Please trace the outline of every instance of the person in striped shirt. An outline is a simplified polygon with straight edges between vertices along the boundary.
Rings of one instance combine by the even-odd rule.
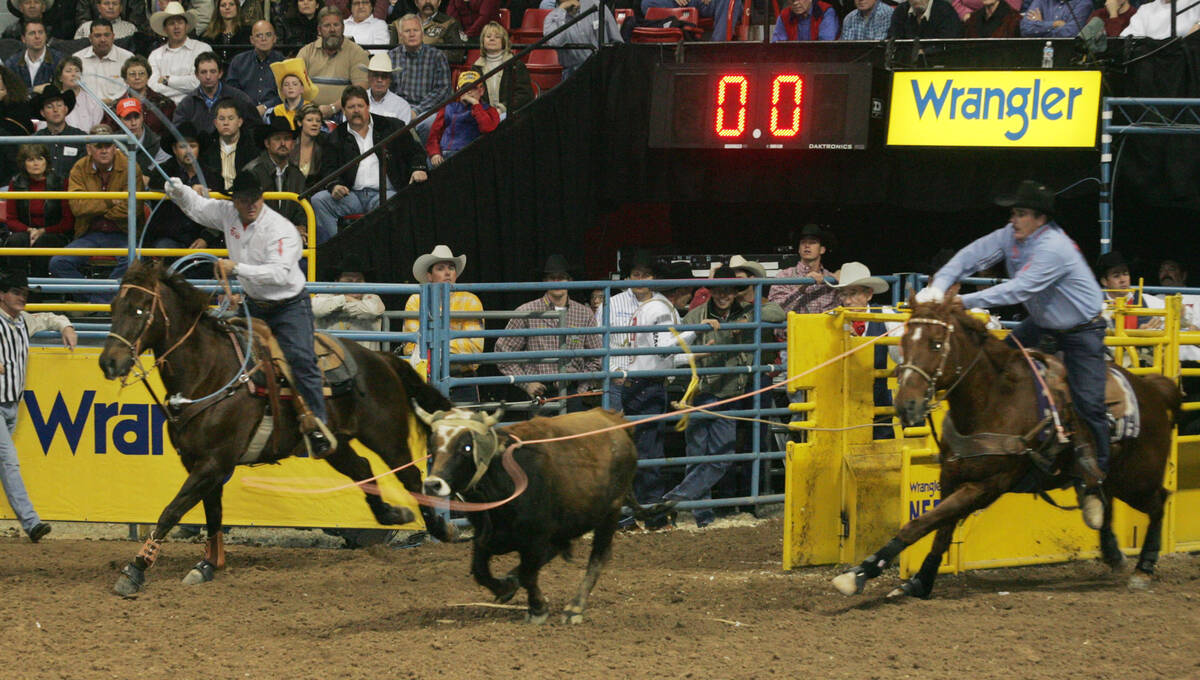
[[[56,330],[61,333],[63,344],[72,351],[77,343],[76,333],[66,317],[49,313],[31,314],[24,311],[30,289],[25,273],[7,269],[0,274],[0,377],[0,414],[4,421],[4,427],[0,427],[0,478],[9,504],[32,542],[37,542],[51,531],[51,527],[40,519],[30,500],[20,473],[18,454],[12,437],[17,424],[20,399],[24,389],[31,335],[43,330]]]

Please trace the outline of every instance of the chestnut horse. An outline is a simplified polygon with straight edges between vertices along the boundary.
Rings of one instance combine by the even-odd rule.
[[[1072,445],[1059,445],[1052,424],[1040,416],[1035,401],[1041,386],[1023,352],[992,336],[981,321],[972,317],[956,302],[915,304],[902,341],[905,363],[898,367],[897,412],[905,427],[918,426],[929,414],[935,390],[945,390],[949,410],[942,427],[940,483],[942,501],[934,509],[907,523],[889,543],[859,564],[833,580],[840,593],[850,595],[861,591],[866,580],[876,577],[901,551],[932,531],[937,531],[933,544],[918,573],[888,595],[929,598],[943,555],[950,545],[955,525],[974,511],[987,507],[1005,492],[1062,489],[1073,484],[1074,452]],[[1102,560],[1116,571],[1125,561],[1111,528],[1113,497],[1148,515],[1150,520],[1131,586],[1146,587],[1159,555],[1166,490],[1162,487],[1174,423],[1183,395],[1173,381],[1161,375],[1136,376],[1126,373],[1137,399],[1141,418],[1140,434],[1112,444],[1109,471],[1104,483],[1104,522],[1099,532]],[[1068,409],[1064,409],[1065,424],[1078,423],[1074,437],[1090,437],[1090,430]],[[1042,472],[1029,451],[1042,453],[1048,472]],[[1046,445],[1037,444],[1040,433]]]
[[[142,550],[122,571],[115,587],[117,594],[130,595],[142,589],[145,569],[155,562],[161,543],[185,513],[202,500],[209,537],[204,559],[184,577],[187,584],[208,581],[223,564],[222,525],[222,484],[242,461],[268,408],[268,400],[252,394],[243,371],[244,335],[209,313],[209,296],[193,287],[181,275],[167,273],[159,264],[142,262],[131,265],[112,304],[112,328],[99,359],[106,379],[124,378],[132,371],[142,350],[152,350],[167,394],[199,400],[215,393],[214,397],[178,407],[160,403],[167,415],[168,433],[188,476],[176,496],[164,510]],[[349,392],[329,399],[330,427],[337,435],[338,447],[325,461],[356,482],[373,476],[368,461],[351,449],[350,440],[356,437],[393,469],[413,460],[408,446],[410,397],[427,410],[451,408],[450,402],[421,379],[410,365],[389,353],[372,351],[350,341],[343,345],[358,369]],[[275,431],[253,463],[270,463],[304,450],[293,408],[286,406],[272,408]],[[379,524],[396,526],[415,520],[410,509],[389,505],[375,492],[364,496]],[[420,492],[422,483],[418,469],[410,467],[396,473],[407,491]],[[443,520],[422,505],[422,514],[433,535],[444,537],[447,530]]]

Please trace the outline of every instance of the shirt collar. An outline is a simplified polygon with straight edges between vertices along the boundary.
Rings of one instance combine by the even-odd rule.
[[[351,128],[347,122],[347,129],[355,138],[370,141],[373,137],[373,118],[369,118],[368,126],[365,135],[360,135]]]
[[[925,19],[927,22],[930,18],[933,5],[937,0],[928,0],[925,10],[918,17]],[[910,15],[916,16],[914,9],[910,3],[909,10]]]

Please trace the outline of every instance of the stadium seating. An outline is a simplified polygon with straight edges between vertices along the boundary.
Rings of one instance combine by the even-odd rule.
[[[499,11],[498,21],[507,31],[511,31],[511,11],[507,8],[500,8]]]
[[[539,91],[546,90],[552,88],[561,82],[563,69],[559,62],[557,50],[553,49],[534,49],[524,59],[531,78]]]
[[[684,29],[678,28],[666,28],[634,27],[631,42],[645,44],[668,43],[677,43],[684,40]],[[647,10],[645,17],[646,21],[654,21],[674,17],[681,21],[699,26],[699,11],[693,7],[678,7],[666,8],[652,7]],[[699,38],[701,33],[700,28],[688,29],[692,37]]]
[[[525,11],[521,26],[511,31],[512,44],[531,44],[537,42],[543,35],[543,25],[545,18],[551,10],[532,8]]]

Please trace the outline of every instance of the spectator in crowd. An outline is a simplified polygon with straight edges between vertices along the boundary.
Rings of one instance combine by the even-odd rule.
[[[116,19],[123,19],[134,25],[136,31],[148,32],[148,18],[147,0],[126,0],[117,3],[115,9],[111,3],[103,7],[101,2],[94,0],[78,0],[74,2],[65,2],[61,0],[56,0],[55,5],[62,4],[69,5],[74,15],[71,19],[71,26],[85,26],[89,21],[103,17],[115,22]],[[75,35],[76,38],[86,37],[86,32],[83,36]],[[128,37],[119,34],[118,39]]]
[[[604,291],[601,289],[595,289],[589,292],[589,307],[598,320],[600,310],[603,305],[605,298]]]
[[[682,317],[691,309],[694,298],[699,291],[690,286],[680,286],[673,289],[658,289],[660,293],[670,301],[675,308],[678,315]],[[682,280],[694,278],[690,263],[685,261],[673,261],[666,264],[662,269],[663,278],[669,280]]]
[[[437,113],[426,146],[432,168],[436,168],[446,159],[456,154],[480,136],[494,131],[500,121],[499,112],[486,102],[486,89],[476,66],[459,74],[457,88],[471,84],[475,86],[460,95],[458,101],[449,103]]]
[[[207,52],[195,58],[195,74],[199,85],[180,102],[173,116],[173,122],[191,121],[203,133],[211,133],[214,129],[215,104],[229,99],[236,105],[240,118],[244,120],[258,120],[257,108],[244,92],[222,81],[223,72],[220,60],[214,52]]]
[[[284,33],[287,43],[296,44],[308,44],[318,39],[318,25],[317,16],[320,6],[317,0],[295,0],[290,2],[284,16]]]
[[[357,213],[367,213],[379,206],[382,153],[378,151],[346,170],[336,179],[331,189],[322,191],[313,196],[312,204],[316,217],[318,246],[336,234],[340,217]],[[341,167],[401,128],[402,124],[395,119],[370,114],[368,93],[360,86],[350,86],[342,93],[342,108],[347,119],[330,134],[326,141],[324,162],[330,170]],[[410,132],[397,136],[389,146],[386,172],[388,196],[409,183],[423,181],[427,178],[424,153]]]
[[[895,311],[885,307],[871,309],[870,304],[873,297],[889,290],[889,284],[881,278],[872,276],[869,269],[860,262],[848,262],[837,273],[838,283],[833,285],[838,294],[838,302],[841,307],[872,312],[891,313]],[[853,337],[876,337],[895,330],[903,324],[899,322],[853,321],[846,324],[848,333]],[[886,346],[877,343],[874,348],[874,369],[879,370],[887,369],[889,356],[898,364],[900,359],[898,345]],[[892,407],[892,397],[886,378],[876,378],[873,382],[873,403],[875,407]],[[873,438],[877,440],[895,438],[891,415],[881,415],[874,418]]]
[[[283,118],[274,118],[269,126],[261,126],[258,130],[259,146],[265,150],[243,167],[243,171],[255,174],[266,192],[275,191],[301,193],[306,187],[306,178],[297,166],[290,161],[298,131],[292,128],[291,124]],[[294,201],[278,199],[266,201],[267,205],[299,227],[306,225],[306,216],[300,204]],[[301,229],[302,234],[307,230]],[[307,234],[302,236],[306,240]]]
[[[149,88],[149,82],[153,71],[147,59],[139,55],[133,55],[122,66],[122,76],[127,88],[122,98],[133,98],[143,103],[143,113],[145,124],[161,138],[165,134],[169,134],[167,125],[175,109],[175,102],[167,97]],[[104,122],[112,122],[107,115]],[[152,105],[157,111],[147,105]]]
[[[959,15],[961,21],[965,24],[975,12],[979,11],[983,6],[982,0],[950,0],[951,4]],[[1023,4],[1027,5],[1032,0],[1003,0],[1012,9],[1019,14],[1022,10]]]
[[[67,244],[66,248],[94,248],[109,247],[122,248],[127,246],[128,206],[126,199],[122,197],[107,199],[69,199],[70,208],[75,217],[74,240]],[[87,144],[88,155],[77,162],[71,171],[68,183],[68,192],[127,191],[129,186],[126,157],[110,142],[95,142]],[[51,275],[58,278],[85,278],[80,268],[89,260],[87,256],[56,255],[50,259],[49,268]],[[128,265],[128,257],[118,256],[116,266],[111,273],[112,278],[121,279]],[[109,303],[113,293],[90,293],[82,296],[90,303]],[[111,135],[114,131],[107,125],[99,124],[89,130],[90,135]],[[140,177],[136,177],[134,185],[137,191],[145,188]],[[143,218],[140,209],[137,213],[137,222],[141,223]]]
[[[167,10],[172,2],[182,3],[194,23],[194,28],[189,30],[193,35],[202,33],[206,30],[213,11],[213,0],[147,0],[146,15],[150,20],[156,14]],[[149,28],[139,27],[139,32],[149,39],[153,33],[162,34],[154,29],[153,21],[146,20],[146,24]],[[155,47],[162,42],[160,38],[152,38]],[[139,0],[131,0],[132,3]]]
[[[780,11],[771,36],[771,42],[796,41],[836,40],[839,33],[839,22],[837,14],[832,6],[821,0],[792,0]]]
[[[258,20],[251,28],[250,39],[255,49],[238,53],[230,60],[225,81],[246,93],[252,102],[256,103],[260,116],[281,102],[281,97],[272,69],[273,65],[284,60],[283,54],[274,49],[276,41],[276,33],[271,23],[265,20]]]
[[[277,98],[281,102],[272,108],[268,115],[270,119],[280,118],[286,120],[290,125],[297,126],[296,115],[304,106],[312,104],[318,93],[318,88],[309,77],[303,60],[295,58],[274,62],[270,67],[277,90]]]
[[[82,63],[78,57],[72,55],[63,58],[58,67],[54,84],[55,88],[61,91],[64,98],[70,93],[73,103],[68,109],[65,121],[68,126],[81,131],[89,129],[103,121],[105,112],[100,102],[90,94],[83,91],[79,84],[82,73]]]
[[[389,0],[374,0],[373,7],[373,15],[382,20],[387,20],[390,4]],[[331,7],[338,9],[343,17],[349,16],[351,13],[350,0],[326,0],[324,4]]]
[[[223,98],[214,105],[214,128],[217,136],[215,142],[203,147],[201,162],[204,167],[211,167],[219,171],[219,175],[223,181],[217,185],[216,178],[210,179],[220,191],[228,191],[232,189],[234,180],[244,167],[259,154],[259,148],[255,144],[255,124],[245,124],[246,118],[242,115],[239,103],[229,98]]]
[[[589,44],[593,49],[558,49],[559,62],[564,67],[563,78],[569,77],[595,50],[598,44],[598,22],[594,19],[576,23],[554,37],[549,39],[546,44],[553,46],[572,44]],[[543,25],[543,34],[549,34],[573,19],[582,11],[587,11],[598,4],[597,0],[561,0],[556,8],[546,15]],[[605,4],[600,10],[604,16],[606,37],[614,42],[623,42],[618,26],[610,8]],[[715,21],[720,22],[722,36],[724,31],[724,12],[719,12]],[[664,6],[678,6],[673,0],[653,0],[658,3],[670,3]],[[720,4],[727,7],[728,0],[714,0],[713,4]],[[689,0],[700,5],[704,0]],[[714,27],[714,37],[719,33]],[[740,6],[742,0],[737,0]]]
[[[981,8],[971,13],[965,21],[964,32],[966,38],[1006,38],[1019,37],[1021,16],[1019,12],[1015,10],[1004,0],[983,0]]]
[[[0,32],[0,38],[15,40],[21,40],[23,36],[23,28],[30,21],[42,22],[44,27],[52,20],[46,16],[47,5],[45,0],[19,0],[15,3],[11,0],[7,4],[9,12],[16,18],[15,22]],[[72,30],[65,35],[55,36],[62,38],[70,38],[73,34],[73,23]]]
[[[368,293],[342,293],[340,294],[317,294],[312,297],[312,304],[316,328],[322,330],[355,331],[382,331],[385,306],[379,295]],[[335,280],[341,283],[364,284],[367,280],[368,270],[366,266],[357,260],[351,259],[345,262]],[[378,351],[383,349],[380,342],[359,340],[358,343],[368,349]]]
[[[4,245],[9,248],[36,247],[62,248],[69,242],[73,233],[74,219],[67,201],[59,199],[8,199],[5,204],[6,215],[5,224],[9,234]],[[23,144],[18,148],[17,157],[18,172],[9,183],[9,191],[66,191],[66,178],[53,172],[47,147],[41,144]],[[28,269],[36,276],[47,277],[47,258],[33,258],[11,258],[10,267],[24,271]]]
[[[446,57],[439,49],[423,43],[420,17],[410,14],[399,19],[400,46],[389,52],[389,57],[398,74],[394,79],[392,89],[409,103],[414,116],[419,116],[430,110],[451,94],[450,68]],[[422,140],[427,139],[434,120],[430,116],[417,125],[417,131]]]
[[[499,22],[490,22],[483,30],[480,36],[481,54],[474,64],[483,73],[487,73],[502,65],[507,65],[504,70],[487,78],[486,82],[488,101],[502,114],[517,110],[533,100],[533,88],[528,70],[523,62],[513,57],[510,47],[509,34]]]
[[[418,257],[413,266],[413,278],[419,282],[455,284],[465,269],[466,254],[455,256],[447,245],[437,245],[431,252]],[[483,311],[482,303],[475,294],[465,291],[453,291],[450,295],[450,312]],[[475,354],[483,351],[484,341],[483,337],[466,337],[450,340],[450,354]],[[450,400],[460,403],[477,402],[479,397],[477,387],[472,385],[461,385],[450,388]],[[484,330],[482,318],[450,318],[449,330],[458,331]],[[449,365],[452,377],[468,377],[474,375],[478,365],[455,362]],[[416,312],[420,307],[420,294],[408,297],[405,306],[405,311]],[[408,333],[417,332],[419,328],[418,320],[414,318],[404,320],[403,331]],[[403,354],[410,355],[415,354],[417,345],[413,343],[406,343]]]
[[[1155,296],[1132,289],[1132,279],[1129,264],[1120,251],[1112,250],[1099,256],[1096,262],[1095,271],[1099,284],[1104,291],[1108,301],[1124,300],[1125,308],[1138,308],[1161,309],[1166,306],[1163,300]],[[1124,328],[1129,329],[1145,328],[1150,329],[1163,329],[1164,322],[1162,317],[1143,317],[1130,315],[1124,318]],[[1104,315],[1111,329],[1114,325],[1114,316],[1110,305],[1106,305]]]
[[[815,284],[774,284],[767,299],[778,304],[786,311],[801,313],[822,313],[837,306],[837,292],[825,281],[826,277],[833,278],[833,273],[822,266],[822,258],[832,243],[832,233],[815,224],[807,224],[801,229],[798,245],[799,260],[795,266],[780,270],[777,278],[814,278]]]
[[[1097,18],[1104,22],[1106,35],[1110,37],[1118,37],[1128,27],[1137,8],[1127,0],[1105,0],[1103,5],[1094,10],[1087,21]]]
[[[886,39],[894,11],[894,7],[888,3],[877,0],[854,0],[855,10],[848,13],[843,20],[841,40],[867,40],[876,41]]]
[[[237,0],[217,0],[208,27],[200,36],[220,58],[223,64],[227,64],[238,50],[232,46],[249,44],[250,40],[250,25],[243,16]],[[250,0],[246,6],[253,6],[256,0]]]
[[[458,21],[466,35],[470,38],[478,38],[484,26],[493,21],[498,21],[500,4],[499,0],[449,0],[446,13]]]
[[[767,274],[765,267],[760,262],[748,260],[740,255],[735,255],[730,258],[729,266],[734,272],[737,278],[767,279]],[[744,306],[753,306],[760,295],[759,290],[754,285],[749,285],[739,293],[737,300]],[[761,291],[761,297],[765,300],[770,289],[769,285],[763,284]]]
[[[467,36],[458,20],[444,12],[440,11],[441,0],[416,0],[414,10],[420,21],[423,42],[428,45],[455,45],[464,44],[467,40]],[[461,64],[465,59],[465,50],[441,50],[450,63]],[[396,37],[395,44],[402,44],[400,20],[396,18],[389,27]],[[409,13],[405,12],[400,18]]]
[[[1020,23],[1020,32],[1022,37],[1074,37],[1079,33],[1092,10],[1092,0],[1033,0],[1027,6]]]
[[[754,310],[739,303],[737,299],[742,291],[736,286],[714,284],[710,301],[690,311],[683,321],[684,325],[710,324],[712,331],[683,331],[681,340],[691,346],[693,354],[676,354],[676,364],[685,364],[692,358],[698,368],[726,367],[747,367],[753,364],[753,352],[707,353],[702,351],[703,345],[722,345],[741,344],[753,341],[753,332],[720,330],[723,324],[745,323],[753,320]],[[685,433],[688,457],[733,454],[736,437],[736,421],[720,417],[703,419],[693,416],[688,422]],[[705,500],[711,498],[712,488],[732,466],[732,461],[688,465],[683,481],[662,496],[663,501]],[[701,375],[693,404],[714,411],[730,410],[738,402],[708,407],[713,403],[744,394],[749,376],[746,372],[728,374]],[[783,321],[786,313],[776,304],[767,302],[762,309],[762,320],[775,323]],[[698,528],[712,524],[715,515],[711,509],[696,509],[692,514]],[[733,269],[723,265],[714,272],[714,279],[737,279]]]
[[[133,36],[139,29],[132,23],[122,18],[123,7],[121,0],[99,0],[95,4],[97,16],[93,19],[81,22],[73,38],[78,39],[90,38],[91,28],[97,19],[103,19],[108,21],[114,35],[114,40],[124,40]]]
[[[408,102],[390,90],[394,75],[397,70],[392,65],[390,58],[385,54],[374,54],[365,68],[367,72],[369,101],[369,107],[373,114],[395,118],[406,124],[412,119],[412,111]]]
[[[61,93],[53,83],[32,100],[32,108],[46,123],[46,127],[36,132],[34,136],[83,136],[85,132],[68,124],[67,119],[76,103],[76,95],[71,89]],[[74,164],[87,152],[82,144],[48,144],[49,173],[66,181]]]
[[[7,68],[0,65],[0,136],[24,136],[33,134],[32,113],[25,86],[17,75]],[[17,172],[18,166],[16,159],[17,151],[13,145],[2,145],[0,149],[0,182],[5,182]]]
[[[196,59],[204,54],[213,52],[208,44],[187,36],[196,25],[193,13],[186,11],[179,2],[171,1],[164,10],[156,13],[149,19],[154,32],[166,38],[167,42],[150,53],[149,58],[150,72],[156,76],[149,87],[178,104],[200,84],[195,72]]]
[[[145,241],[153,247],[168,248],[224,248],[224,239],[221,232],[204,227],[188,218],[174,201],[164,201],[154,213],[148,225]],[[219,170],[199,166],[201,135],[191,122],[183,122],[177,126],[177,133],[184,141],[173,140],[171,158],[162,165],[162,170],[167,176],[178,178],[186,185],[193,187],[219,181]],[[165,181],[160,173],[153,173],[150,177],[150,188],[162,192]]]
[[[107,105],[124,93],[125,87],[124,83],[120,78],[120,71],[125,61],[134,54],[113,44],[113,27],[109,20],[102,18],[91,21],[89,37],[90,46],[75,53],[82,65],[83,79],[85,85]]]
[[[0,362],[0,373],[6,377],[0,385],[0,415],[4,421],[4,427],[0,428],[0,481],[11,509],[32,542],[37,543],[51,531],[51,527],[40,519],[27,493],[20,471],[18,452],[12,438],[18,422],[19,408],[25,385],[30,337],[42,330],[56,330],[60,332],[64,346],[71,350],[75,348],[77,341],[76,333],[66,317],[51,313],[30,314],[24,310],[30,289],[25,273],[9,269],[0,274]]]
[[[373,15],[374,0],[350,0],[350,17],[346,19],[344,27],[345,37],[360,45],[371,46],[384,46],[377,49],[369,50],[373,54],[386,54],[387,48],[391,43],[387,24],[384,20]]]
[[[1171,0],[1149,0],[1139,5],[1136,12],[1130,19],[1129,25],[1121,32],[1120,36],[1147,38],[1161,40],[1171,38],[1173,8]],[[1184,9],[1174,19],[1175,35],[1180,36],[1190,35],[1200,27],[1200,6],[1194,5],[1190,7],[1183,3]]]
[[[1161,262],[1158,272],[1158,281],[1160,286],[1180,288],[1187,287],[1187,269],[1177,260],[1168,259]],[[1200,295],[1190,294],[1182,294],[1182,309],[1181,330],[1192,331],[1200,330]],[[1195,367],[1200,359],[1200,346],[1192,345],[1180,345],[1180,359],[1189,362],[1189,367]],[[1191,395],[1200,394],[1200,390],[1196,390],[1193,385],[1184,384],[1185,393]],[[1197,378],[1184,378],[1185,382],[1197,382]],[[1190,385],[1193,389],[1188,389]]]
[[[319,105],[327,118],[332,118],[338,111],[342,93],[347,86],[353,85],[361,88],[366,86],[366,73],[356,66],[368,64],[369,54],[355,43],[345,41],[343,35],[343,16],[337,8],[325,7],[318,12],[318,39],[302,48],[297,56],[305,62],[308,75],[319,87],[318,95],[314,101]]]
[[[518,330],[548,328],[596,328],[594,312],[584,305],[570,299],[566,288],[549,290],[538,299],[522,304],[515,310],[519,313],[562,313],[565,326],[560,323],[560,318],[548,317],[509,319],[507,330]],[[601,336],[596,333],[565,336],[507,336],[496,339],[495,352],[597,350],[601,348]],[[527,376],[560,373],[574,373],[595,372],[600,370],[600,356],[577,356],[569,359],[553,359],[498,363],[498,369],[502,374],[512,376]],[[565,282],[573,280],[565,257],[556,254],[548,257],[543,270],[543,282]],[[553,386],[539,381],[516,384],[533,398],[545,396]],[[587,406],[579,399],[568,399],[567,412],[584,410]],[[590,384],[585,382],[571,385],[563,384],[572,394],[587,391]]]
[[[306,188],[324,177],[321,173],[322,167],[323,146],[321,139],[324,132],[323,117],[318,107],[312,103],[301,108],[298,115],[298,123],[299,138],[293,150],[291,160],[299,168],[306,178]]]
[[[63,59],[59,53],[47,47],[47,34],[45,24],[40,20],[26,20],[20,39],[24,49],[15,52],[4,62],[4,66],[19,76],[28,91],[39,94],[52,80],[57,64]]]
[[[887,38],[899,39],[925,39],[958,38],[963,36],[964,28],[958,14],[946,0],[906,0],[895,7]]]
[[[692,7],[697,9],[701,17],[713,19],[714,23],[711,41],[725,41],[727,37],[727,20],[729,12],[729,0],[668,0],[642,0],[641,9],[643,14],[652,7],[672,8],[677,7]],[[736,27],[742,12],[742,0],[737,0],[733,12],[733,23]],[[563,8],[569,1],[577,4],[577,0],[565,0],[559,3],[559,8]],[[548,34],[551,30],[548,25],[544,25],[544,32]],[[591,27],[592,33],[596,32],[596,27]],[[582,9],[586,10],[589,6],[585,4]],[[587,21],[586,24],[592,25],[593,21]],[[543,7],[548,3],[542,2]],[[836,37],[836,29],[833,35]]]
[[[142,104],[135,98],[125,98],[117,101],[114,108],[116,114],[124,125],[139,141],[140,145],[136,150],[136,155],[135,159],[143,176],[143,184],[147,184],[146,179],[149,175],[156,174],[155,166],[168,160],[170,156],[161,147],[161,139],[157,134],[144,125],[145,119]],[[119,126],[112,129],[120,130]]]

